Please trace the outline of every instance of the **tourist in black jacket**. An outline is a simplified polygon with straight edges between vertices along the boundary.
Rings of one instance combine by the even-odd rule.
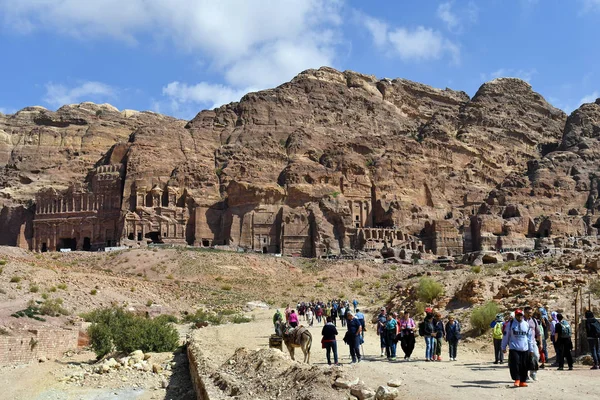
[[[337,345],[336,340],[336,336],[338,332],[335,326],[332,322],[332,317],[328,316],[326,319],[326,323],[322,330],[322,336],[323,334],[322,342],[323,346],[326,350],[326,354],[328,365],[331,365],[331,353],[333,350],[334,360],[334,364],[339,366],[338,360]]]

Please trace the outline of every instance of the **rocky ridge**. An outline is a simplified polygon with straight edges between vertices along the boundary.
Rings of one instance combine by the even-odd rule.
[[[597,168],[595,142],[599,127],[600,104],[584,104],[569,117],[549,104],[524,81],[504,77],[483,84],[472,99],[464,91],[442,90],[402,79],[378,79],[373,76],[325,67],[306,71],[277,88],[247,94],[240,101],[202,112],[187,123],[153,113],[120,112],[109,105],[82,104],[63,107],[54,113],[38,107],[27,108],[9,116],[0,115],[1,222],[16,228],[31,216],[31,201],[38,188],[49,186],[61,188],[74,181],[84,179],[91,166],[112,163],[124,163],[123,210],[133,194],[136,181],[144,178],[184,187],[187,206],[229,211],[241,217],[263,206],[283,206],[316,220],[315,236],[330,252],[339,253],[351,246],[348,233],[353,227],[353,216],[347,202],[357,198],[372,204],[373,226],[399,227],[423,239],[427,248],[443,255],[496,246],[499,239],[507,247],[530,246],[535,236],[594,236],[596,221],[590,216],[596,208],[598,186],[594,173]],[[10,229],[1,235],[1,243],[15,245],[19,232]],[[428,238],[428,227],[438,220],[448,225],[437,223],[438,239]]]

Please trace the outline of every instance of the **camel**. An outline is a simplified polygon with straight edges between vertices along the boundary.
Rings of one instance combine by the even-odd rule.
[[[304,362],[308,364],[310,363],[310,351],[312,343],[312,336],[310,332],[305,328],[302,325],[297,328],[291,328],[286,323],[281,330],[283,340],[291,356],[292,360],[295,360],[294,355],[294,349],[297,347],[301,348],[304,355]]]

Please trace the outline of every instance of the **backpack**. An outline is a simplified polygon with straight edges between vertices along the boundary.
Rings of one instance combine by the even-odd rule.
[[[493,330],[493,338],[496,339],[502,339],[503,335],[503,324],[499,322],[497,322],[494,327]]]
[[[600,323],[597,319],[593,319],[595,320],[589,324],[589,329],[587,335],[588,337],[593,338],[600,338]]]
[[[422,321],[419,325],[418,330],[419,336],[424,336],[425,334],[425,321]]]
[[[560,322],[562,330],[561,328],[561,331],[560,338],[570,338],[571,336],[571,327],[568,322],[563,320],[563,321]]]

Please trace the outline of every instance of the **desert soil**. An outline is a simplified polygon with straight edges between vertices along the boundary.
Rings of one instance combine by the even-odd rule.
[[[364,346],[365,360],[357,364],[350,364],[349,349],[341,340],[345,329],[338,324],[338,351],[342,367],[349,377],[358,377],[369,387],[376,390],[379,385],[384,385],[391,380],[401,379],[404,383],[399,389],[403,398],[459,400],[480,398],[493,399],[547,399],[559,396],[581,399],[597,399],[600,388],[600,371],[590,371],[589,366],[575,365],[574,371],[557,371],[553,368],[539,371],[538,382],[532,382],[528,388],[513,389],[507,364],[493,365],[493,345],[484,341],[460,344],[456,362],[449,362],[447,356],[447,346],[443,345],[443,362],[428,363],[424,362],[424,344],[422,338],[417,338],[417,344],[413,355],[414,361],[406,362],[402,360],[403,354],[399,347],[398,351],[399,361],[389,362],[380,356],[379,339],[372,328],[367,331]],[[252,350],[268,347],[268,339],[272,331],[271,319],[273,310],[265,311],[254,312],[255,320],[248,324],[216,326],[204,328],[199,335],[206,357],[216,364],[225,363],[238,347],[245,347]],[[309,328],[313,336],[313,345],[311,353],[311,363],[328,369],[325,353],[320,344],[322,325]],[[348,391],[340,390],[340,400],[348,397]],[[296,350],[297,359],[303,355]]]

